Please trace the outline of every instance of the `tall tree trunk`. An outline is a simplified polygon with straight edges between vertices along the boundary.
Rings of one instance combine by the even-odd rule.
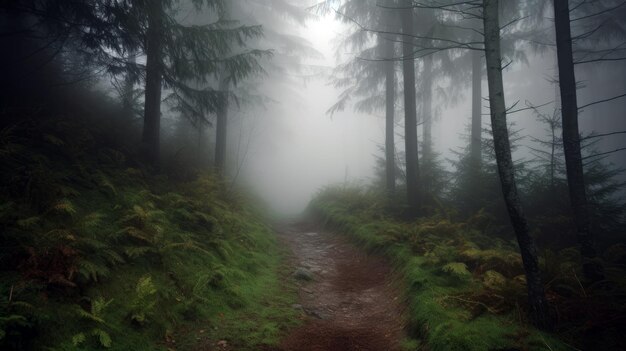
[[[393,196],[395,192],[396,184],[395,147],[395,135],[394,131],[395,121],[395,87],[396,83],[395,74],[395,61],[393,60],[395,55],[395,47],[394,42],[395,36],[389,35],[381,35],[379,40],[381,44],[383,54],[386,61],[383,62],[385,74],[385,105],[386,109],[385,122],[385,150],[386,172],[386,189],[389,196]],[[385,31],[393,31],[395,26],[393,24],[395,16],[393,10],[383,10],[387,12],[383,17],[385,21],[384,26]]]
[[[162,44],[160,36],[162,24],[163,10],[162,4],[160,0],[155,0],[151,2],[148,20],[148,26],[146,44],[146,78],[145,97],[144,122],[142,140],[145,156],[154,166],[158,166],[159,160],[160,138],[160,116],[162,73],[162,59],[161,55]]]
[[[422,158],[422,163],[421,182],[424,196],[430,195],[432,191],[433,177],[434,157],[432,149],[432,75],[433,57],[432,54],[423,58],[424,66],[422,78],[422,111],[421,111],[423,122],[422,129],[423,135]],[[428,35],[432,37],[432,30]]]
[[[578,111],[576,89],[576,83],[572,51],[572,44],[568,0],[554,0],[555,23],[560,91],[561,95],[562,125],[563,142],[570,199],[573,215],[577,230],[577,236],[583,261],[582,265],[585,278],[592,282],[602,280],[604,276],[602,267],[597,261],[593,235],[591,231],[587,197],[586,193],[580,144],[580,137],[578,123]]]
[[[480,170],[482,158],[482,100],[482,73],[483,69],[482,52],[476,50],[471,53],[472,65],[472,110],[471,129],[470,152],[470,161],[473,173],[476,173]]]
[[[222,95],[221,101],[216,112],[216,136],[215,159],[215,167],[218,173],[224,173],[225,169],[226,157],[227,133],[228,115],[229,82],[226,77],[222,77],[219,87],[220,94]]]
[[[410,216],[418,216],[421,203],[420,199],[419,188],[418,140],[417,133],[416,102],[415,71],[414,58],[413,60],[415,46],[413,45],[414,41],[410,35],[413,35],[414,22],[412,6],[412,0],[402,0],[400,6],[410,8],[402,10],[401,18],[403,35],[403,76],[404,84],[405,136],[406,176],[407,194]]]
[[[528,224],[523,212],[516,184],[506,117],[506,109],[502,77],[500,42],[500,28],[498,14],[498,0],[484,0],[483,7],[485,51],[486,55],[491,121],[497,165],[503,194],[510,219],[515,231],[526,275],[530,312],[530,316],[536,326],[545,328],[549,327],[549,321],[544,289],[538,264],[537,255],[534,241],[530,235]]]
[[[556,196],[555,170],[556,172],[556,146],[558,142],[556,132],[556,123],[554,120],[550,120],[550,127],[552,139],[551,143],[550,164],[550,185],[551,195]]]
[[[133,73],[134,71],[134,67],[136,63],[136,53],[133,51],[131,51],[129,56],[128,66],[131,67],[127,73],[125,78],[123,91],[122,102],[123,113],[124,113],[126,118],[134,117],[133,105],[134,101],[134,84],[135,78]]]
[[[395,70],[393,61],[385,61],[386,87],[386,103],[385,130],[385,146],[386,168],[386,186],[388,194],[391,196],[395,193],[396,183],[395,147],[395,133],[394,129],[395,125]]]

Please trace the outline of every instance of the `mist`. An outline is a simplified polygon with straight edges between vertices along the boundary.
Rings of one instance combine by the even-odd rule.
[[[13,0],[0,3],[0,350],[416,351],[421,350],[626,350],[626,2],[622,0],[422,0]]]
[[[290,27],[287,31],[296,33],[321,55],[315,58],[303,57],[301,65],[316,67],[313,74],[294,73],[295,78],[285,90],[277,89],[270,97],[272,101],[263,108],[255,111],[247,158],[240,167],[243,179],[279,214],[292,215],[302,212],[313,197],[323,187],[334,184],[368,184],[375,180],[376,157],[382,157],[384,148],[384,111],[365,112],[354,110],[354,105],[333,114],[329,110],[338,100],[343,90],[332,85],[334,67],[358,55],[341,45],[341,41],[355,28],[340,15],[325,13],[308,20],[304,25]],[[544,137],[546,127],[538,122],[530,106],[540,106],[539,111],[555,110],[558,96],[555,50],[536,53],[529,44],[526,49],[522,46],[523,58],[514,58],[504,72],[506,99],[523,110],[510,115],[509,119],[521,134],[520,147],[514,155],[517,161],[532,160],[533,137]],[[467,82],[461,82],[460,87],[442,79],[434,85],[433,146],[440,155],[446,170],[452,171],[451,160],[458,159],[458,151],[463,149],[467,142],[471,120],[471,88]],[[597,68],[589,67],[578,72],[581,87],[578,93],[581,102],[593,102],[626,89],[625,82],[620,72],[624,72],[624,65],[616,63]],[[601,133],[626,129],[626,121],[623,117],[626,105],[622,99],[603,105],[593,106],[581,112],[580,128],[582,134]],[[620,136],[599,140],[597,147],[600,153],[624,147],[624,139]],[[483,78],[483,128],[488,128],[487,80]],[[611,153],[606,160],[620,168],[626,167],[625,158],[619,153]],[[271,90],[278,84],[270,74],[263,83]],[[400,140],[395,142],[397,151],[402,152],[405,144]],[[233,131],[232,139],[240,141],[241,131]],[[396,125],[402,125],[402,115],[396,114]],[[241,149],[240,143],[231,147]],[[418,124],[418,135],[423,132]],[[623,174],[618,179],[626,180]]]
[[[291,215],[302,212],[316,192],[327,185],[345,182],[370,182],[374,171],[374,160],[372,156],[380,152],[378,146],[384,143],[384,121],[383,117],[349,112],[330,117],[326,112],[335,101],[339,91],[329,85],[329,72],[336,63],[333,43],[345,26],[328,15],[319,19],[310,20],[305,27],[298,29],[304,40],[308,40],[323,56],[317,59],[305,59],[301,64],[319,66],[322,72],[311,77],[296,77],[289,93],[277,92],[271,103],[256,116],[258,125],[250,145],[249,161],[243,166],[244,178],[272,207],[276,212]]]

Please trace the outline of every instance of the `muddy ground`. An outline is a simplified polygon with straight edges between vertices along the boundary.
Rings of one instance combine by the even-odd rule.
[[[403,318],[404,307],[398,286],[393,281],[393,274],[390,265],[381,258],[366,253],[352,244],[344,237],[321,229],[312,223],[300,222],[290,222],[276,227],[281,242],[289,247],[293,254],[291,259],[299,284],[299,303],[293,307],[301,310],[306,319],[304,324],[290,333],[279,346],[282,351],[349,351],[354,350],[391,351],[400,349],[400,342],[404,337],[405,318]]]

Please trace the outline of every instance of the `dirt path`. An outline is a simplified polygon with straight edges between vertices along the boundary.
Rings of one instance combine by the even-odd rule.
[[[383,259],[368,255],[348,242],[345,238],[317,229],[308,223],[288,223],[277,228],[281,240],[292,249],[295,267],[300,267],[301,276],[312,272],[313,281],[301,280],[299,292],[300,297],[299,308],[308,316],[305,323],[285,338],[281,345],[281,351],[304,351],[399,350],[399,342],[404,337],[401,299],[399,293],[391,282],[391,268]]]

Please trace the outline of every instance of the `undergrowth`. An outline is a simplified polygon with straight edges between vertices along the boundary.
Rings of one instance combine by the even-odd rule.
[[[297,319],[291,306],[295,293],[279,283],[282,252],[277,247],[270,229],[264,223],[260,212],[251,206],[249,201],[226,187],[212,174],[201,175],[198,179],[182,183],[169,180],[140,167],[122,147],[111,142],[86,120],[27,118],[0,130],[0,222],[3,228],[0,240],[0,349],[89,350],[99,349],[122,350],[190,349],[203,345],[212,349],[217,342],[241,350],[255,350],[264,345],[275,345],[283,331]]]
[[[388,210],[384,195],[355,187],[331,187],[321,191],[310,205],[310,211],[334,229],[344,232],[366,249],[387,256],[403,276],[410,312],[411,326],[414,336],[423,340],[429,350],[533,350],[620,349],[624,328],[620,321],[624,315],[623,293],[626,289],[623,266],[606,264],[610,279],[599,285],[583,288],[578,279],[580,258],[575,247],[558,251],[543,250],[541,260],[548,298],[555,314],[556,328],[554,333],[544,333],[532,327],[526,317],[526,289],[524,272],[513,234],[508,238],[491,234],[492,217],[482,211],[462,223],[454,220],[453,214],[441,209],[436,214],[410,222],[400,220]],[[618,257],[611,260],[623,259],[621,248],[614,247],[606,254]]]

